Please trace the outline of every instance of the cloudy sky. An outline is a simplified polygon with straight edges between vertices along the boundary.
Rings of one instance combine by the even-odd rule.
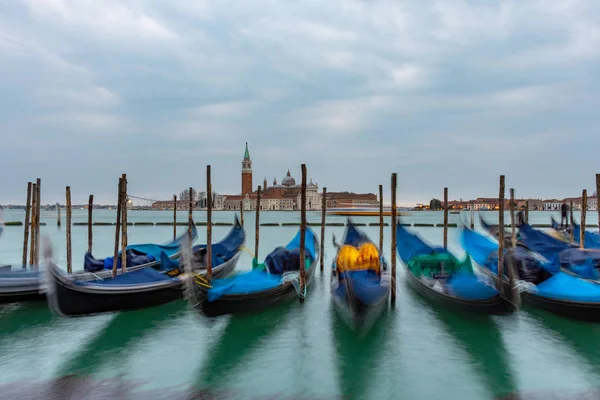
[[[256,186],[266,177],[281,180],[288,168],[298,179],[301,163],[307,163],[310,178],[331,190],[376,191],[380,182],[388,189],[391,171],[399,173],[399,201],[405,205],[440,197],[446,185],[453,199],[497,195],[498,174],[507,174],[507,187],[515,187],[519,197],[560,197],[580,194],[583,187],[593,191],[595,173],[600,171],[600,0],[437,1],[277,0],[230,1],[12,0],[0,2],[0,169],[0,203],[24,203],[27,180],[43,179],[43,203],[64,202],[64,186],[71,185],[75,203],[87,201],[88,194],[94,193],[98,202],[115,202],[118,175],[128,173],[130,195],[166,198],[188,186],[205,187],[205,165],[212,164],[214,190],[226,193],[239,193],[241,160],[246,140],[250,145]]]

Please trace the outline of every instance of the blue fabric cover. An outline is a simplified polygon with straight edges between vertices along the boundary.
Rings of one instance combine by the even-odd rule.
[[[281,275],[273,275],[261,270],[253,270],[223,279],[216,279],[212,280],[212,287],[208,292],[208,301],[212,302],[227,294],[244,294],[264,291],[279,286],[281,282]]]
[[[600,285],[560,272],[552,277],[536,286],[538,291],[537,295],[544,297],[560,300],[566,300],[587,302],[591,302],[595,303],[600,302]]]
[[[349,279],[348,283],[352,288],[355,296],[363,305],[374,305],[380,303],[389,293],[390,286],[381,286],[381,277],[374,270],[352,270],[340,274],[340,281],[341,281],[334,294],[341,297],[346,297],[347,293],[347,289],[342,279]]]
[[[289,271],[299,271],[300,267],[300,249],[293,249],[289,250],[284,247],[278,247],[266,257],[264,263],[267,268],[269,273],[279,275]]]
[[[585,235],[585,248],[596,249],[600,249],[600,234],[596,232],[591,232],[586,230],[584,233]],[[581,228],[579,224],[574,224],[574,230],[573,228],[574,238],[574,242],[578,244],[580,243],[580,230]]]
[[[471,300],[483,300],[491,298],[498,294],[497,290],[481,281],[474,274],[456,273],[448,278],[447,284],[451,295],[460,299]]]
[[[363,232],[357,229],[356,227],[350,219],[347,219],[347,226],[345,231],[345,235],[343,240],[343,244],[352,246],[356,247],[360,247],[361,244],[366,243],[372,243],[368,236]]]
[[[82,286],[99,285],[122,286],[140,285],[141,286],[164,281],[179,281],[175,278],[171,278],[152,268],[146,268],[139,270],[125,273],[118,275],[114,278],[104,279],[100,279],[89,281],[78,280],[72,281],[76,284]]]
[[[412,258],[416,256],[437,253],[441,254],[450,253],[442,247],[433,247],[425,243],[417,234],[413,234],[399,224],[397,226],[397,249],[400,257],[406,264]]]
[[[540,254],[548,260],[552,260],[554,256],[564,250],[575,247],[566,242],[561,241],[550,236],[543,232],[533,228],[527,224],[520,224],[519,229],[520,237],[523,243],[531,250]]]
[[[187,231],[175,240],[163,245],[155,244],[137,244],[131,245],[126,247],[127,266],[134,266],[140,265],[160,259],[161,252],[165,252],[170,258],[178,252],[181,245],[187,237],[189,231]],[[113,257],[108,257],[104,259],[95,259],[91,254],[86,253],[84,260],[84,270],[94,272],[101,270],[100,263],[102,263],[103,269],[112,269],[113,265]],[[197,235],[197,228],[193,224],[192,233],[192,241],[196,239]],[[121,268],[120,264],[121,252],[119,252],[117,263],[117,268]],[[146,256],[147,260],[140,258],[136,258],[140,256]]]
[[[5,270],[0,271],[0,279],[11,279],[9,278],[21,279],[38,278],[41,276],[41,272],[27,269],[28,270],[22,270],[19,265],[19,269],[12,270],[9,268]]]
[[[236,219],[236,223],[234,228],[220,242],[212,244],[211,247],[213,258],[213,266],[216,265],[215,261],[223,262],[223,260],[229,260],[238,252],[240,247],[244,244],[245,238],[245,233],[243,228]],[[193,252],[195,253],[202,249],[206,249],[206,244],[201,244],[193,247]]]
[[[224,295],[256,293],[278,287],[281,283],[281,274],[271,274],[262,270],[254,270],[245,272],[223,279],[212,279],[212,288],[209,289],[207,298],[209,302],[215,301]],[[308,261],[316,260],[315,249],[315,237],[314,233],[311,229],[307,228],[305,233],[305,254]],[[272,253],[267,256],[271,263],[276,264],[283,264],[285,261],[277,262],[277,255],[282,255],[287,258],[288,252],[281,253],[281,248],[277,248]],[[298,249],[300,245],[300,230],[295,237],[286,245],[285,249],[293,251]],[[307,262],[307,267],[312,263]]]

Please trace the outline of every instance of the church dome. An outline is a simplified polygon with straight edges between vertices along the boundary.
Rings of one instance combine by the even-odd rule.
[[[291,175],[289,170],[288,169],[287,175],[283,178],[282,183],[283,186],[295,186],[296,184],[295,180]]]

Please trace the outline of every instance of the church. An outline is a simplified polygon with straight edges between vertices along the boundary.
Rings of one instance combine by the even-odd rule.
[[[260,210],[299,210],[301,203],[301,181],[298,185],[288,169],[287,173],[279,184],[276,179],[269,186],[266,177],[262,183],[261,191]],[[225,195],[223,202],[223,210],[240,210],[241,205],[246,210],[255,210],[257,206],[257,193],[253,187],[253,181],[252,162],[249,152],[247,143],[242,161],[241,178],[241,194],[237,195]],[[306,202],[306,210],[321,210],[322,197],[318,190],[318,185],[311,181],[307,183]]]

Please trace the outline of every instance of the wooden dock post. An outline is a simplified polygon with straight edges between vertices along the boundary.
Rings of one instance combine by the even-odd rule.
[[[470,218],[471,216],[470,227],[472,229],[474,229],[474,201],[470,201]]]
[[[498,250],[498,291],[502,294],[502,284],[504,265],[504,244],[505,240],[504,227],[504,216],[505,194],[505,176],[500,174],[499,193],[499,222],[498,241],[499,245]]]
[[[258,259],[259,253],[259,238],[260,214],[261,192],[261,186],[259,185],[257,189],[257,199],[256,206],[255,235],[255,255],[256,263],[258,263],[259,257]]]
[[[31,237],[29,253],[29,262],[32,267],[35,263],[35,239],[36,241],[35,235],[36,231],[35,228],[36,218],[35,216],[37,212],[37,196],[36,185],[34,182],[32,185],[31,212],[31,217],[30,215],[31,220],[27,222],[30,226],[30,235]]]
[[[598,223],[599,233],[600,231],[600,173],[599,173],[597,174],[596,175],[596,190],[597,204],[596,209],[597,207],[598,219]]]
[[[60,204],[58,203],[56,204],[57,216],[57,227],[60,227],[61,225],[61,211]]]
[[[173,195],[173,241],[177,240],[176,239],[177,227],[177,195]]]
[[[443,237],[443,241],[444,249],[447,249],[448,231],[448,189],[446,186],[444,189],[444,212],[443,216],[444,220]]]
[[[121,199],[122,203],[121,212],[122,210],[121,225],[122,230],[121,233],[121,265],[122,273],[125,273],[127,269],[127,265],[126,250],[128,244],[127,225],[127,187],[127,183],[126,174],[122,174],[122,189]]]
[[[37,209],[36,216],[36,223],[35,227],[36,231],[35,252],[35,265],[38,266],[39,264],[39,247],[40,227],[41,205],[41,179],[37,177],[36,182],[36,193],[37,201],[36,205]]]
[[[72,273],[72,253],[71,230],[71,195],[70,186],[66,186],[66,237],[67,259],[67,273],[70,274]]]
[[[379,247],[380,255],[384,254],[383,253],[384,228],[383,204],[383,185],[380,184],[379,187],[379,242]]]
[[[93,218],[93,207],[94,195],[92,194],[93,195],[89,195],[88,206],[88,251],[91,255],[93,248],[93,232],[92,228]]]
[[[570,244],[573,244],[574,242],[574,221],[573,217],[574,213],[573,209],[574,203],[573,205],[573,200],[570,200],[570,206],[569,204],[570,212]]]
[[[299,272],[300,294],[299,298],[301,303],[303,302],[306,289],[305,247],[306,239],[306,201],[307,173],[305,164],[301,164],[301,174],[302,178],[301,185],[301,213],[300,236],[300,268]]]
[[[321,224],[320,247],[320,269],[322,273],[324,270],[324,248],[326,220],[326,198],[327,188],[323,187],[322,201],[321,208],[322,206]]]
[[[26,211],[24,229],[23,253],[22,256],[22,268],[26,270],[27,264],[28,248],[29,240],[30,218],[31,211],[32,191],[32,182],[28,182],[27,188]]]
[[[206,277],[209,283],[211,282],[212,278],[212,195],[211,172],[211,166],[207,164],[206,170],[207,178],[207,235],[206,244],[207,248],[206,259]]]
[[[112,274],[113,278],[117,276],[118,262],[118,255],[119,247],[121,215],[122,213],[121,209],[122,203],[122,178],[119,178],[118,190],[117,213],[116,219],[115,238],[114,252]]]
[[[192,247],[192,231],[194,222],[193,221],[193,188],[189,186],[189,201],[188,222],[188,232],[189,246]]]
[[[509,205],[511,221],[511,247],[514,248],[516,247],[516,229],[515,208],[515,192],[514,188],[510,188],[510,203]]]
[[[529,223],[529,202],[527,199],[526,203],[525,216],[525,221],[528,225]]]
[[[240,222],[242,227],[244,227],[244,211],[243,200],[240,200]]]
[[[580,232],[580,248],[583,249],[585,248],[585,235],[586,223],[587,201],[587,191],[585,188],[582,192],[582,207],[581,211]]]
[[[397,177],[397,173],[392,173],[391,178],[391,246],[391,255],[390,253],[391,261],[391,302],[392,306],[395,305],[396,299],[396,241],[397,237],[396,226],[397,223],[396,218],[396,199]]]

